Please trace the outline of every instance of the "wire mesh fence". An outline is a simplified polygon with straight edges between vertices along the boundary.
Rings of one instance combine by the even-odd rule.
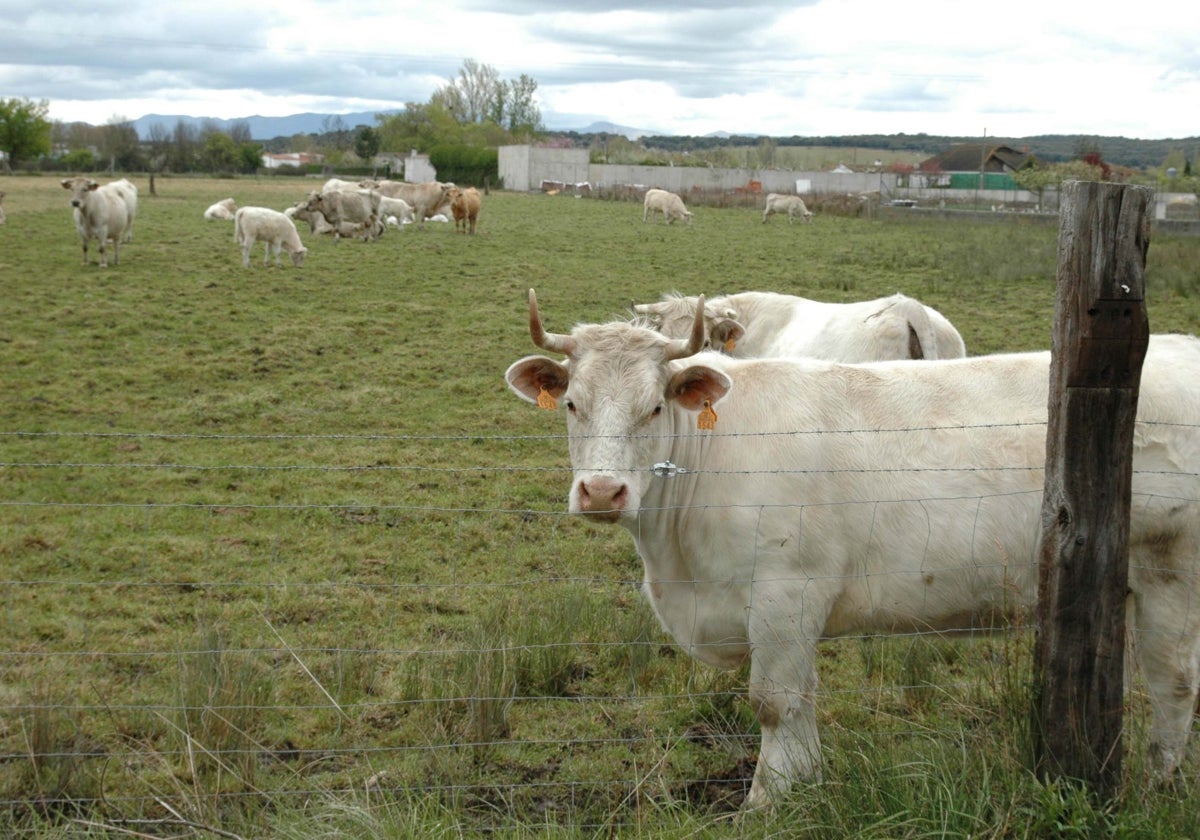
[[[29,431],[1,435],[4,644],[0,652],[0,809],[138,820],[326,796],[394,796],[416,789],[493,826],[510,817],[600,826],[644,799],[680,801],[715,812],[737,808],[749,787],[758,748],[757,712],[746,699],[747,667],[724,671],[699,665],[664,632],[639,592],[642,568],[627,532],[593,526],[565,513],[570,476],[563,437],[179,434]],[[820,647],[817,700],[825,748],[834,764],[865,749],[889,749],[897,759],[964,747],[1019,756],[1025,748],[1030,616],[1013,598],[1013,632],[996,636],[979,616],[965,616],[954,637],[915,625],[884,639],[851,634]],[[725,468],[741,480],[767,480],[761,472]],[[1035,557],[1007,559],[1030,574]]]

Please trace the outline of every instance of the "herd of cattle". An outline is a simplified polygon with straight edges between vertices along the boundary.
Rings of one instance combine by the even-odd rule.
[[[280,252],[287,252],[295,266],[302,266],[307,250],[301,242],[294,220],[307,221],[313,234],[332,234],[335,240],[348,236],[376,241],[389,224],[397,226],[413,222],[423,227],[426,220],[453,217],[457,231],[474,235],[481,206],[481,194],[474,188],[459,189],[454,183],[435,181],[415,184],[385,180],[352,182],[332,179],[283,212],[263,207],[238,207],[232,197],[215,203],[204,211],[204,218],[234,220],[234,240],[242,250],[243,264],[249,266],[251,249],[258,242],[264,243],[264,263],[269,263],[273,254],[277,265],[281,264]],[[97,240],[100,267],[108,266],[108,245],[112,242],[112,264],[119,263],[119,243],[131,240],[138,199],[137,186],[125,178],[104,184],[85,177],[62,179],[61,186],[70,191],[74,222],[82,243],[84,265],[88,264],[89,241]],[[0,209],[0,224],[5,219]]]
[[[462,189],[449,182],[412,183],[370,179],[354,182],[331,178],[320,188],[282,212],[263,207],[238,207],[233,197],[218,201],[204,211],[204,219],[234,221],[234,241],[241,249],[244,266],[249,266],[252,247],[261,241],[264,245],[264,264],[282,264],[281,253],[286,251],[295,266],[302,267],[307,251],[296,228],[296,219],[307,223],[312,234],[377,241],[389,225],[398,226],[414,222],[422,228],[427,219],[447,220],[453,216],[457,232],[475,234],[482,198],[474,187]],[[113,242],[113,264],[119,263],[119,242],[131,240],[138,196],[136,185],[124,178],[104,185],[85,177],[64,178],[60,184],[70,191],[75,227],[82,241],[83,265],[88,263],[89,241],[97,240],[100,267],[108,267],[108,242]],[[643,222],[660,212],[668,225],[677,220],[690,225],[693,216],[679,195],[660,188],[647,189],[643,204]],[[763,223],[774,213],[786,213],[790,224],[796,218],[810,223],[813,215],[799,196],[771,193],[766,197]],[[3,210],[0,206],[0,224],[4,223]]]
[[[597,522],[621,525],[631,533],[644,568],[643,592],[664,628],[692,657],[726,669],[749,663],[749,697],[761,728],[761,747],[746,807],[769,806],[797,780],[821,777],[815,648],[820,639],[866,634],[968,632],[1000,626],[1035,609],[1049,392],[1049,351],[968,357],[960,333],[938,312],[902,295],[845,306],[752,291],[711,300],[675,295],[636,307],[633,319],[576,326],[565,335],[546,332],[532,288],[527,299],[533,344],[554,355],[527,356],[510,365],[504,378],[517,396],[546,410],[564,406],[572,473],[568,510]],[[1175,334],[1151,336],[1137,402],[1129,550],[1130,639],[1153,709],[1148,766],[1159,780],[1172,777],[1185,754],[1200,677],[1200,339]]]

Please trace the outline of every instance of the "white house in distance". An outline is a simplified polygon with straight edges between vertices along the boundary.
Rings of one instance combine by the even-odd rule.
[[[298,167],[310,164],[323,164],[324,156],[320,154],[301,152],[296,153],[263,153],[262,158],[262,164],[264,168],[271,169],[283,166],[293,166]]]

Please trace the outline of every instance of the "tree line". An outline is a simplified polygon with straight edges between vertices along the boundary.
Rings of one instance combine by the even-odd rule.
[[[259,169],[263,152],[314,152],[323,154],[329,166],[367,165],[380,152],[404,154],[412,149],[464,157],[453,149],[493,149],[510,143],[539,142],[590,148],[594,160],[647,163],[704,161],[708,165],[737,165],[753,156],[759,165],[770,167],[776,149],[791,147],[841,147],[936,154],[955,144],[983,142],[1029,150],[1044,164],[1065,164],[1098,153],[1107,163],[1136,169],[1174,171],[1174,177],[1194,177],[1193,167],[1200,163],[1200,138],[1150,140],[1080,135],[1043,135],[1021,138],[944,136],[920,134],[767,137],[748,135],[718,136],[648,136],[632,142],[621,135],[545,131],[536,97],[537,81],[526,74],[506,80],[491,66],[468,58],[453,79],[433,93],[427,102],[407,102],[400,113],[376,115],[375,126],[348,126],[336,114],[326,118],[320,133],[265,139],[251,138],[248,123],[236,122],[224,131],[215,120],[197,125],[180,120],[173,128],[156,123],[143,141],[129,120],[115,116],[104,126],[49,121],[46,100],[0,99],[0,147],[6,172],[19,165],[82,171],[119,171],[249,173]]]

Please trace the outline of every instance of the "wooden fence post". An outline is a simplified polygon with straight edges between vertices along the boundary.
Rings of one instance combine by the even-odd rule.
[[[1058,247],[1058,282],[1052,347],[1045,481],[1039,566],[1038,631],[1035,654],[1033,721],[1035,770],[1041,779],[1064,777],[1081,781],[1106,798],[1116,792],[1121,778],[1125,633],[1132,447],[1140,374],[1150,332],[1144,306],[1144,267],[1149,242],[1152,189],[1098,182],[1068,182],[1063,185]]]

